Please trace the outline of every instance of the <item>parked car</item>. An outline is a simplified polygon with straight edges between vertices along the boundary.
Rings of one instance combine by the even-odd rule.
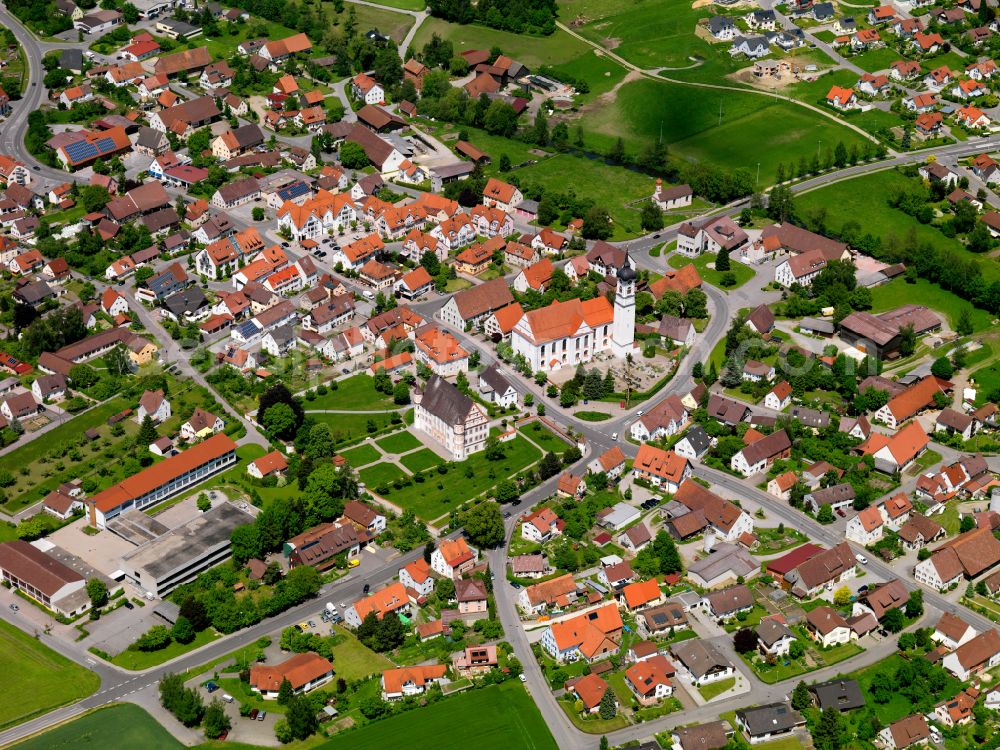
[[[263,721],[268,713],[265,710],[261,710],[257,716],[257,720],[259,721]]]
[[[863,565],[867,565],[869,560],[863,555],[858,552],[855,556],[857,562]]]
[[[519,676],[519,678],[522,683],[526,683],[526,675],[523,673],[522,672]]]
[[[370,584],[366,582],[363,588],[363,592],[366,596],[369,592],[370,590]]]
[[[260,711],[256,708],[252,709],[249,715],[250,720],[256,720],[257,717]]]
[[[10,609],[15,612],[19,611],[19,606],[15,603],[11,603],[9,606]]]
[[[207,692],[212,693],[219,689],[219,686],[212,681],[208,681],[205,686]]]
[[[125,599],[122,606],[130,610],[134,610],[134,606],[132,602],[127,599]]]

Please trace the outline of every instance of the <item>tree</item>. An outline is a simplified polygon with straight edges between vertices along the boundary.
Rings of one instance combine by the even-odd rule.
[[[196,632],[199,632],[207,628],[210,624],[204,604],[193,596],[188,596],[181,604],[179,610],[179,617],[184,617],[189,621]]]
[[[395,404],[400,405],[405,405],[410,403],[410,394],[408,385],[404,381],[400,381],[394,386],[393,393],[393,399]]]
[[[294,693],[293,687],[287,677],[284,677],[281,682],[279,688],[277,699],[278,704],[284,706],[288,705],[290,699],[293,697]]]
[[[519,495],[519,490],[517,484],[510,480],[501,480],[496,486],[493,492],[493,496],[496,501],[501,504],[505,504],[514,501]]]
[[[265,210],[261,207],[257,206],[252,208],[252,219],[258,222],[263,221],[265,217]]]
[[[897,608],[891,610],[885,614],[882,621],[883,627],[891,633],[897,633],[901,631],[905,624],[903,612],[901,609]]]
[[[232,531],[230,539],[234,561],[239,565],[245,564],[249,559],[260,557],[264,549],[257,525],[252,523],[239,526]]]
[[[424,547],[423,554],[423,558],[425,562],[429,565],[435,548],[433,541],[428,541]]]
[[[195,631],[190,621],[186,618],[182,616],[178,616],[171,629],[171,635],[173,639],[180,643],[185,644],[192,642],[195,637]]]
[[[294,739],[305,740],[318,730],[318,722],[315,710],[310,699],[305,696],[293,696],[287,703],[286,719],[291,734]],[[397,619],[397,623],[399,618],[386,618],[390,619]]]
[[[454,600],[456,593],[456,589],[453,579],[441,578],[435,582],[434,587],[435,594],[440,601],[447,602]]]
[[[108,601],[108,588],[104,581],[98,578],[90,578],[86,584],[86,590],[91,603],[92,607],[96,609],[104,606]]]
[[[952,376],[954,372],[954,368],[951,362],[947,356],[940,356],[932,362],[931,371],[932,375],[933,375],[944,380],[949,380]]]
[[[561,468],[561,464],[558,458],[554,453],[550,451],[544,455],[538,467],[539,474],[543,480],[550,478],[558,474]]]
[[[606,736],[602,736],[600,740],[599,746],[599,750],[610,750],[610,746],[608,738]]]
[[[581,233],[584,239],[598,239],[607,240],[613,232],[613,227],[611,217],[607,210],[599,206],[594,206],[585,212],[583,218],[583,225],[581,229]]]
[[[640,223],[642,228],[647,231],[653,231],[662,229],[663,225],[663,215],[658,206],[650,200],[643,203],[640,212]]]
[[[495,547],[503,542],[504,536],[504,527],[502,514],[499,505],[492,501],[485,501],[468,510],[462,517],[462,522],[466,533],[474,546],[490,548]]]
[[[963,515],[960,520],[960,533],[965,533],[972,530],[976,525],[974,517],[970,515]]]
[[[596,400],[601,398],[604,394],[604,380],[599,371],[595,368],[588,372],[583,385],[583,397],[590,400]]]
[[[116,376],[124,376],[131,373],[131,361],[127,353],[123,347],[119,345],[110,350],[104,357],[104,363],[109,373]]]
[[[833,602],[836,607],[843,607],[850,603],[850,600],[852,595],[850,589],[844,586],[837,589],[834,594]]]
[[[715,262],[715,271],[726,272],[731,270],[731,264],[729,256],[729,251],[725,248],[720,248],[717,254]]]
[[[503,460],[505,456],[505,449],[503,445],[496,436],[489,436],[484,445],[484,457],[490,461],[496,461]]]
[[[740,628],[734,635],[734,647],[738,653],[743,654],[751,653],[757,648],[758,640],[758,635],[752,628]]]
[[[869,689],[875,702],[881,704],[889,703],[896,691],[893,678],[889,673],[880,670],[874,674]]]
[[[967,336],[973,334],[973,324],[971,310],[969,307],[963,307],[960,312],[956,327],[957,333],[962,336]]]
[[[913,354],[915,350],[917,340],[913,324],[907,324],[900,329],[900,336],[899,351],[902,356],[907,357]]]
[[[834,707],[825,708],[812,732],[813,743],[817,750],[838,750],[844,745],[845,723],[840,711]]]
[[[913,619],[922,615],[924,610],[923,599],[923,591],[918,588],[910,592],[910,596],[905,606],[905,614],[907,618]]]
[[[807,686],[805,682],[800,680],[793,690],[791,697],[791,704],[794,709],[800,711],[808,708],[811,704],[811,697]]]
[[[599,704],[599,714],[602,719],[607,720],[614,718],[617,714],[617,703],[614,694],[609,687],[606,691]]]
[[[991,249],[994,243],[988,227],[981,220],[976,222],[972,230],[967,237],[969,251],[980,253],[986,252]]]
[[[815,519],[822,524],[828,524],[833,523],[834,519],[832,508],[829,503],[824,503],[820,508]]]
[[[261,415],[261,424],[270,432],[278,438],[284,440],[293,437],[298,425],[298,420],[295,413],[288,403],[276,403]]]
[[[214,699],[205,710],[204,720],[205,736],[210,739],[215,739],[220,737],[222,733],[231,729],[232,723],[225,711],[223,704],[220,699]]]
[[[342,165],[350,169],[362,169],[370,164],[370,162],[363,148],[358,144],[351,141],[345,141],[340,148],[340,158]]]

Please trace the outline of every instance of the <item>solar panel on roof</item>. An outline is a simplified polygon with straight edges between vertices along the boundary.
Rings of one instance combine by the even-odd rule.
[[[114,139],[109,137],[97,139],[97,147],[100,152],[105,153],[115,150],[116,146]]]
[[[96,157],[99,153],[94,144],[84,141],[78,141],[65,146],[64,150],[69,159],[74,163]]]

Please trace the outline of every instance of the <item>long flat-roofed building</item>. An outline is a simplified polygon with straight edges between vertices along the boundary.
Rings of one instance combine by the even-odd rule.
[[[109,520],[130,509],[142,509],[195,485],[213,474],[236,463],[236,443],[225,434],[216,434],[204,441],[178,454],[151,466],[88,499],[87,506],[91,524],[99,528],[104,528]]]
[[[165,596],[178,586],[193,579],[201,572],[227,559],[230,552],[230,536],[235,528],[252,522],[254,517],[229,503],[223,503],[124,555],[121,567],[130,581],[143,591],[158,597]]]

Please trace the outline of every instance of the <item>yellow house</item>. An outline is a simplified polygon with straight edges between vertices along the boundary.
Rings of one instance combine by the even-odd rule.
[[[129,356],[133,365],[140,366],[150,363],[155,359],[158,352],[158,348],[155,344],[144,338],[137,336],[128,346]]]

